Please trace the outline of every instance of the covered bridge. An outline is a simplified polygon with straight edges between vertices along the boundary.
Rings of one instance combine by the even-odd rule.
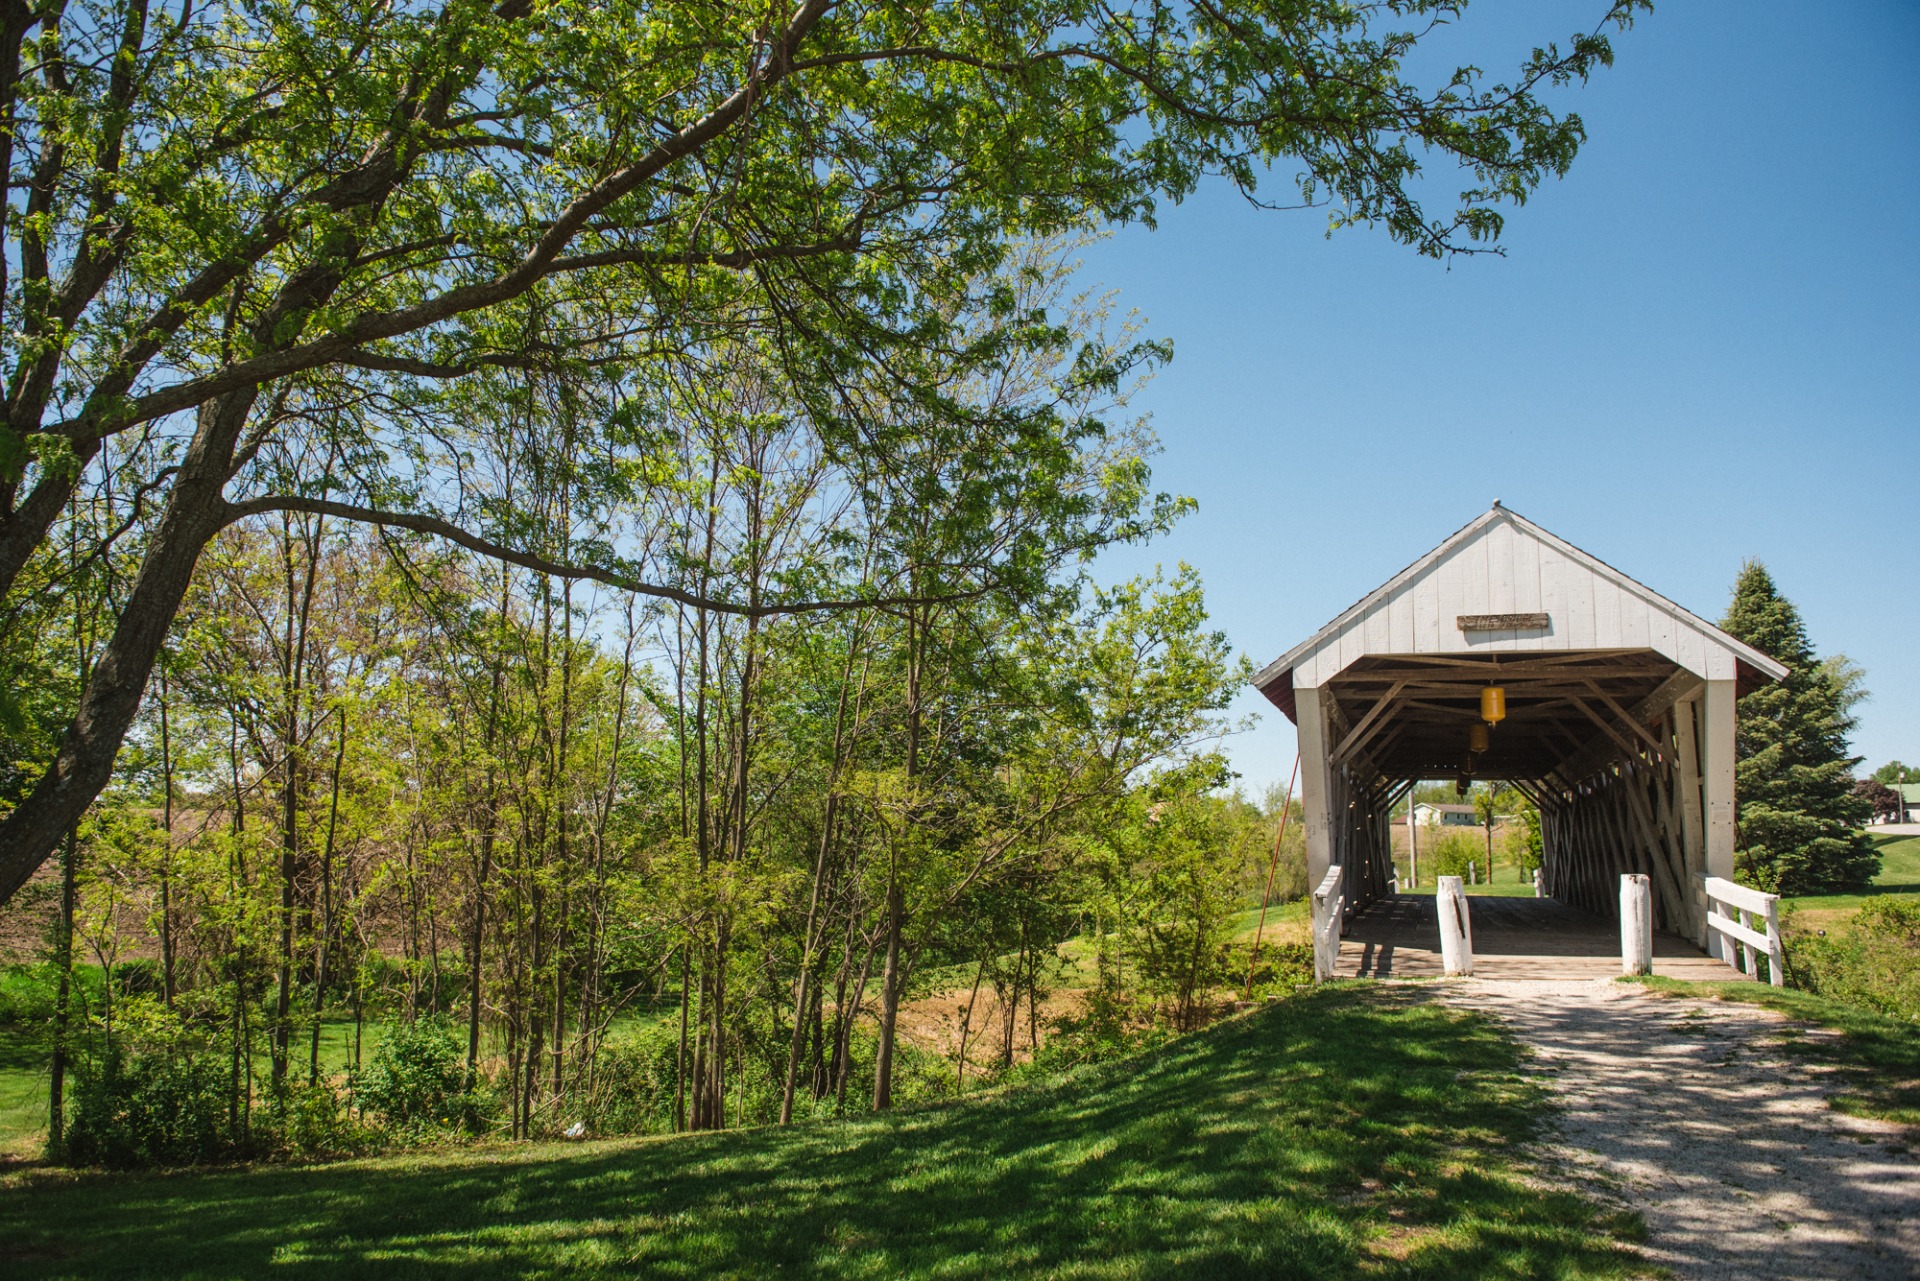
[[[1504,780],[1532,800],[1543,817],[1545,893],[1564,904],[1601,917],[1617,917],[1620,874],[1650,875],[1656,926],[1706,945],[1706,878],[1733,876],[1735,702],[1745,692],[1786,675],[1786,668],[1656,592],[1496,502],[1492,508],[1260,671],[1255,684],[1298,728],[1310,885],[1340,865],[1349,917],[1389,893],[1394,872],[1389,816],[1395,804],[1419,779]]]

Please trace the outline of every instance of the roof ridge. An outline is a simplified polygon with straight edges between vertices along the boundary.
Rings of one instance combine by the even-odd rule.
[[[1505,519],[1579,563],[1583,563],[1654,605],[1674,611],[1715,637],[1753,667],[1777,680],[1788,670],[1777,661],[1605,561],[1544,528],[1496,499],[1492,506],[1345,609],[1311,635],[1262,668],[1253,679],[1254,687],[1264,689],[1293,668],[1301,657],[1319,646],[1326,638],[1497,519]]]

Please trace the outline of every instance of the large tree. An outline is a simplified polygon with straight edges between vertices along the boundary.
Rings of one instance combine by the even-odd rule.
[[[1860,829],[1869,807],[1854,792],[1853,769],[1859,759],[1848,754],[1848,737],[1856,722],[1851,709],[1865,695],[1859,670],[1841,656],[1817,659],[1798,609],[1779,593],[1766,567],[1755,560],[1743,566],[1723,629],[1789,667],[1786,678],[1747,695],[1739,704],[1737,726],[1738,867],[1745,881],[1760,888],[1789,895],[1857,889],[1869,883],[1879,868],[1879,856]]]
[[[130,575],[69,718],[0,828],[0,901],[32,875],[104,785],[203,548],[244,516],[291,510],[438,534],[489,556],[746,616],[908,602],[922,577],[914,567],[836,599],[762,592],[687,565],[635,563],[615,536],[561,549],[528,546],[535,522],[508,495],[473,488],[493,438],[473,431],[457,387],[477,377],[592,369],[623,380],[640,409],[587,424],[565,442],[615,494],[645,483],[655,401],[751,342],[842,449],[883,460],[926,420],[1019,433],[946,395],[980,356],[962,317],[1005,296],[967,297],[1018,237],[1151,216],[1211,173],[1264,200],[1277,167],[1288,203],[1326,204],[1335,223],[1372,223],[1431,256],[1488,246],[1511,205],[1572,162],[1584,128],[1544,97],[1611,61],[1607,30],[1625,26],[1645,0],[1596,0],[1598,25],[1563,46],[1543,44],[1500,84],[1469,66],[1420,85],[1404,69],[1429,34],[1461,15],[1456,0],[1087,3],[803,0],[790,9],[736,0],[316,0],[220,0],[157,11],[145,0],[12,0],[0,15],[0,167],[9,182],[0,247],[0,364],[7,374],[0,440],[0,627],[60,585],[46,563],[71,505],[103,494]],[[1035,546],[1014,539],[956,589],[973,594],[1038,566]],[[1422,204],[1423,160],[1460,167],[1465,187],[1432,212]],[[1019,341],[1020,326],[1001,326],[988,346]]]

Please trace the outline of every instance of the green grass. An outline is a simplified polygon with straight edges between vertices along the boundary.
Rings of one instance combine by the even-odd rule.
[[[1881,854],[1882,866],[1870,889],[1859,893],[1802,896],[1784,899],[1782,905],[1791,910],[1795,927],[1804,929],[1828,928],[1842,920],[1872,897],[1891,894],[1920,895],[1920,837],[1884,834],[1869,837]]]
[[[1611,1277],[1644,1275],[1649,1269],[1622,1244],[1638,1226],[1531,1180],[1525,1147],[1544,1101],[1540,1086],[1520,1077],[1518,1049],[1489,1022],[1424,999],[1418,991],[1367,984],[1326,987],[1063,1081],[875,1119],[682,1138],[467,1150],[338,1164],[147,1176],[14,1174],[0,1187],[0,1270],[12,1277],[516,1277],[565,1275],[939,1277]]]
[[[1769,1008],[1816,1027],[1840,1033],[1836,1036],[1811,1036],[1790,1028],[1785,1037],[1788,1047],[1805,1057],[1837,1067],[1845,1074],[1846,1088],[1834,1098],[1835,1106],[1852,1113],[1908,1125],[1920,1125],[1920,1025],[1862,1010],[1811,993],[1750,982],[1691,982],[1658,977],[1628,979],[1669,994],[1741,1001]]]
[[[1298,935],[1310,918],[1311,904],[1308,896],[1288,901],[1271,903],[1265,911],[1265,928],[1261,935],[1264,944],[1282,938]],[[1262,908],[1255,906],[1238,911],[1228,919],[1227,932],[1236,942],[1251,943],[1254,933],[1260,929]]]
[[[1486,867],[1481,867],[1479,883],[1465,885],[1465,892],[1470,895],[1509,897],[1533,897],[1534,893],[1531,876],[1520,880],[1514,863],[1496,862],[1490,879]],[[1437,890],[1430,864],[1423,862],[1421,882],[1417,887],[1407,883],[1407,861],[1402,857],[1396,865],[1401,877],[1401,893],[1432,896]]]
[[[47,1071],[45,1055],[37,1042],[11,1028],[0,1026],[0,1162],[37,1157],[44,1146],[48,1118]]]
[[[1534,898],[1534,890],[1530,881],[1522,883],[1503,878],[1490,883],[1469,884],[1464,886],[1465,893],[1471,896],[1521,897]],[[1410,895],[1434,896],[1436,889],[1430,878],[1423,878],[1423,884],[1417,887],[1403,886],[1401,892]]]

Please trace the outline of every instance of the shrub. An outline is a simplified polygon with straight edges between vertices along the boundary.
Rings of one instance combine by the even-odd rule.
[[[1253,971],[1253,994],[1257,997],[1292,994],[1294,987],[1314,982],[1313,949],[1311,943],[1281,943],[1263,942],[1257,963]]]
[[[1522,807],[1519,823],[1511,826],[1504,839],[1506,857],[1527,876],[1542,866],[1544,843],[1541,818],[1538,810],[1530,805]]]
[[[1831,935],[1792,934],[1786,940],[1787,971],[1794,986],[1864,1009],[1912,1020],[1920,1020],[1920,899],[1889,896],[1869,899],[1847,924]]]
[[[117,1047],[77,1073],[74,1109],[66,1133],[67,1158],[75,1164],[127,1168],[144,1166],[198,1164],[234,1159],[243,1154],[230,1129],[228,1066],[213,1055],[180,1051],[127,1054]]]
[[[50,961],[10,966],[0,969],[0,1026],[43,1028],[53,1020],[57,999],[59,968]],[[70,1010],[75,1013],[98,1006],[103,985],[102,970],[93,966],[75,966],[70,983]]]
[[[1488,879],[1488,860],[1484,840],[1480,835],[1456,830],[1442,834],[1428,849],[1421,850],[1421,859],[1423,879],[1441,876],[1467,876],[1469,862],[1477,866],[1481,882]]]
[[[678,1028],[675,1020],[659,1020],[648,1024],[617,1029],[601,1043],[594,1067],[592,1091],[575,1100],[576,1115],[591,1132],[604,1135],[661,1133],[672,1130],[678,1048]]]
[[[264,1134],[279,1141],[273,1145],[288,1152],[309,1157],[346,1155],[367,1151],[380,1146],[382,1137],[378,1131],[354,1119],[347,1098],[323,1080],[313,1084],[295,1083],[287,1086],[278,1104],[277,1115],[262,1120]]]
[[[354,1097],[362,1108],[380,1114],[390,1127],[405,1130],[442,1129],[478,1132],[491,1110],[490,1101],[468,1086],[463,1045],[452,1023],[437,1016],[394,1027],[379,1045],[367,1070],[353,1084]]]

